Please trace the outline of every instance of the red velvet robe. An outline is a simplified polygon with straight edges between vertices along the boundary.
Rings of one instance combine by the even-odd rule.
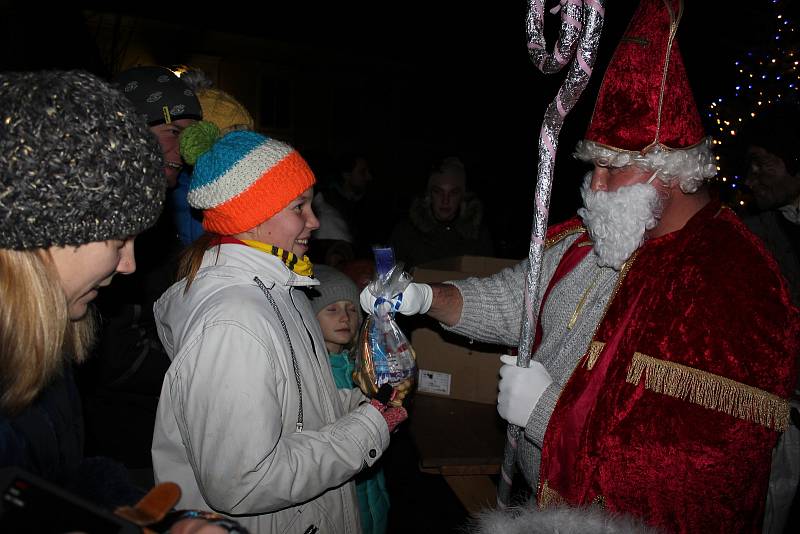
[[[800,347],[800,316],[792,304],[776,263],[730,210],[713,201],[696,214],[681,230],[647,241],[626,265],[590,347],[563,390],[545,433],[537,500],[542,507],[561,502],[577,505],[600,503],[610,510],[639,516],[652,525],[676,532],[760,532],[772,451],[780,429],[788,420],[788,399],[796,378],[795,366]],[[554,229],[560,233],[580,223],[575,221]]]

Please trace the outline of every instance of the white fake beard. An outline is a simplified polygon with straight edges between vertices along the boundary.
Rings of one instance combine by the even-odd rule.
[[[591,172],[585,176],[581,192],[585,207],[578,210],[578,214],[586,225],[593,242],[593,249],[598,259],[598,265],[620,270],[625,261],[640,247],[644,240],[646,232],[656,227],[661,216],[664,202],[660,197],[658,191],[653,185],[643,183],[620,187],[616,192],[594,191],[590,190]]]

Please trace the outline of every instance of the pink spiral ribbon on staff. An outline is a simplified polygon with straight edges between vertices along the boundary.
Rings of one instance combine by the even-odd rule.
[[[596,57],[605,15],[604,10],[605,0],[562,0],[550,13],[560,13],[561,23],[559,36],[552,53],[548,53],[543,31],[544,21],[544,0],[531,0],[526,19],[529,57],[536,67],[545,74],[556,73],[569,64],[568,73],[555,98],[547,108],[541,129],[538,146],[538,164],[534,218],[529,254],[529,269],[527,273],[525,293],[525,306],[522,330],[518,351],[517,366],[528,367],[539,309],[534,304],[539,291],[541,272],[558,138],[565,117],[574,106],[588,83]],[[516,446],[521,428],[509,424],[497,500],[498,507],[505,508],[509,503],[515,463]]]

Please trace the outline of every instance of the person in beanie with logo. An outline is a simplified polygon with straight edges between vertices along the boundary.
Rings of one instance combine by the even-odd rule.
[[[86,419],[87,449],[93,453],[110,456],[124,463],[144,485],[152,481],[150,450],[151,436],[160,389],[169,361],[159,341],[152,312],[153,303],[176,279],[177,263],[182,247],[173,218],[175,208],[168,195],[175,187],[178,174],[183,165],[179,151],[178,140],[183,129],[201,118],[202,112],[194,92],[170,70],[159,66],[142,66],[125,70],[114,77],[113,84],[132,104],[140,121],[157,141],[162,153],[162,178],[165,182],[165,209],[154,225],[138,238],[136,252],[137,272],[121,280],[97,299],[97,303],[102,327],[90,363],[79,371],[78,382],[84,402]]]
[[[0,72],[0,303],[0,466],[16,465],[105,506],[128,503],[137,496],[122,467],[103,458],[83,458],[83,421],[80,401],[73,376],[73,363],[84,361],[94,336],[94,320],[88,305],[116,274],[131,274],[136,266],[133,255],[134,237],[154,223],[161,212],[165,186],[161,173],[161,157],[157,144],[128,101],[107,84],[85,71]]]
[[[595,166],[582,186],[584,205],[576,218],[550,228],[543,264],[541,293],[529,304],[540,309],[530,367],[517,368],[515,358],[503,355],[497,406],[502,418],[525,429],[516,444],[517,462],[535,493],[538,507],[599,505],[612,514],[628,514],[667,532],[760,532],[773,448],[779,433],[787,426],[800,337],[800,318],[776,263],[732,211],[711,198],[704,181],[715,174],[714,162],[687,79],[675,35],[684,9],[681,1],[642,0],[605,74],[588,130],[575,155]],[[412,284],[403,296],[400,312],[430,314],[452,330],[472,338],[510,346],[518,344],[523,314],[527,262],[493,276],[438,285]],[[364,309],[371,309],[371,294],[362,292]]]
[[[163,168],[168,187],[175,187],[179,173],[183,165],[179,150],[179,136],[184,129],[196,121],[203,118],[203,112],[199,101],[193,90],[169,69],[159,66],[139,66],[123,71],[114,77],[114,83],[119,89],[135,106],[142,119],[156,136],[164,154]]]
[[[191,206],[203,210],[203,225],[207,233],[193,244],[182,261],[179,280],[154,305],[159,336],[172,361],[162,387],[152,447],[156,480],[175,480],[183,489],[180,506],[216,511],[234,517],[253,532],[328,533],[361,532],[353,476],[375,463],[389,444],[389,432],[407,416],[404,408],[388,406],[392,391],[370,401],[357,389],[336,389],[322,332],[307,298],[300,289],[317,285],[307,253],[309,235],[319,224],[311,208],[315,177],[297,150],[282,142],[253,132],[234,131],[220,137],[218,127],[201,121],[185,131],[181,139],[182,155],[194,168],[188,199]]]
[[[357,386],[353,381],[354,361],[350,351],[361,322],[361,314],[359,306],[359,292],[354,281],[341,271],[326,265],[314,265],[314,276],[321,283],[309,291],[309,299],[323,334],[336,386],[341,389],[351,389]],[[356,487],[362,530],[363,534],[383,534],[387,529],[389,498],[382,469],[378,466],[373,466],[356,476]]]

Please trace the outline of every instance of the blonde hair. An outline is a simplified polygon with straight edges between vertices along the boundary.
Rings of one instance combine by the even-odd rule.
[[[0,249],[0,348],[0,411],[11,414],[18,412],[31,403],[56,374],[62,371],[62,364],[65,360],[84,361],[94,335],[94,318],[90,312],[82,320],[74,321],[69,320],[67,301],[49,252],[45,249],[21,250]]]

